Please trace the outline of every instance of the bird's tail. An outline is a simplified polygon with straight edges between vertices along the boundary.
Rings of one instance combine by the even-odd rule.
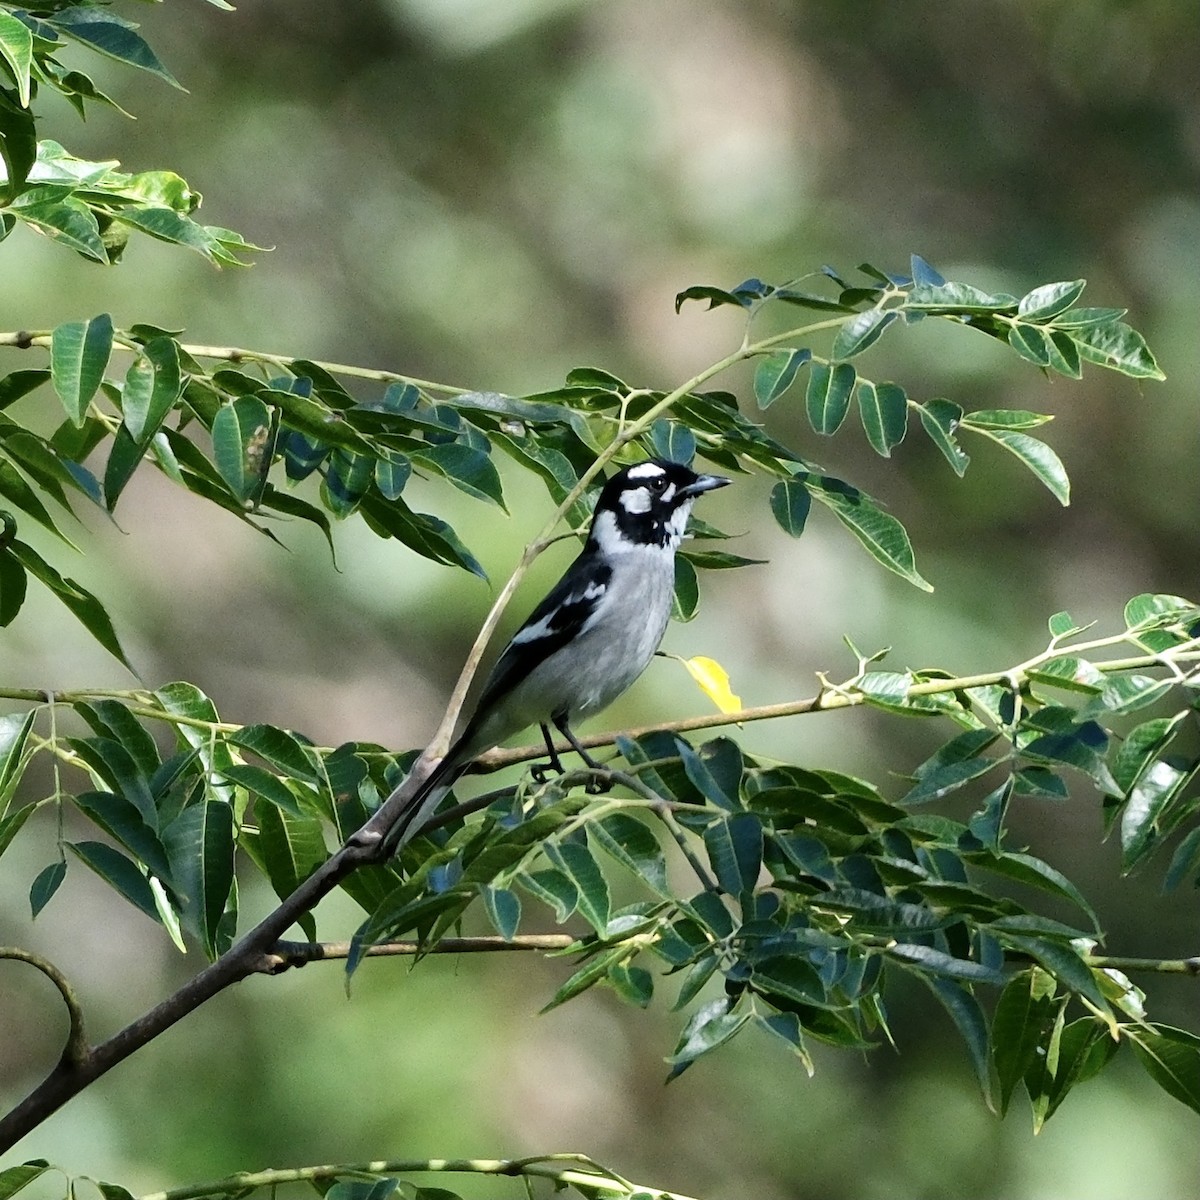
[[[431,771],[426,780],[408,799],[383,839],[383,849],[386,858],[391,858],[416,836],[458,778],[470,764],[470,756],[461,754],[462,738]]]

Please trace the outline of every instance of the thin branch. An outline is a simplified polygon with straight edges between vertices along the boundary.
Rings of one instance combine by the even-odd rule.
[[[336,1164],[238,1173],[221,1179],[143,1195],[140,1200],[199,1200],[204,1197],[241,1194],[254,1189],[302,1182],[315,1183],[340,1179],[416,1173],[457,1174],[550,1179],[561,1187],[577,1186],[588,1196],[599,1192],[616,1197],[640,1195],[657,1197],[661,1200],[690,1200],[685,1195],[631,1182],[600,1166],[586,1156],[577,1154],[557,1154],[520,1159],[391,1159],[349,1164]]]
[[[364,957],[414,956],[418,954],[457,954],[564,950],[575,944],[576,938],[567,934],[528,934],[507,939],[497,936],[447,937],[430,947],[414,941],[400,941],[377,943],[366,950]],[[262,955],[259,964],[253,968],[258,973],[275,974],[313,962],[344,960],[350,956],[351,942],[309,942],[279,941],[267,952]]]
[[[1088,955],[1085,960],[1091,967],[1116,970],[1126,973],[1144,973],[1177,974],[1195,977],[1200,977],[1200,956],[1178,959],[1162,959],[1099,955]]]
[[[34,967],[49,979],[57,989],[67,1009],[69,1018],[69,1031],[60,1062],[72,1069],[77,1068],[87,1060],[89,1053],[82,1008],[73,989],[63,973],[51,962],[35,954],[17,947],[0,947],[0,959],[9,959],[24,962]]]
[[[396,372],[320,360],[305,360],[332,374],[386,383],[391,382],[409,383],[419,388],[451,395],[465,395],[471,393],[469,389],[421,379]],[[268,352],[247,348],[179,343],[180,349],[193,358],[201,358],[238,363],[260,363],[285,369],[302,356]],[[22,349],[51,347],[51,331],[29,331],[0,332],[0,345]],[[118,335],[114,342],[114,347],[136,353],[140,351],[140,344],[132,339]]]

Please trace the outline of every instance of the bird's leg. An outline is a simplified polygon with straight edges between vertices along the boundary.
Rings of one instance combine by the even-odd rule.
[[[552,771],[560,775],[564,773],[564,769],[553,743],[549,727],[543,722],[540,726],[548,752],[549,760],[547,764],[535,764],[531,769],[531,774],[536,782],[541,784],[546,782],[549,772]]]
[[[594,759],[585,749],[575,736],[569,726],[566,715],[561,715],[553,719],[556,727],[563,735],[588,767],[595,771],[604,771],[603,766]],[[596,794],[607,790],[607,786],[601,780],[593,779],[587,784],[586,789],[589,793]]]

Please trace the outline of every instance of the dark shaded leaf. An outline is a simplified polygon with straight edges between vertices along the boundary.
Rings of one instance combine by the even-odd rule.
[[[73,580],[62,576],[31,547],[20,541],[14,541],[9,550],[19,560],[28,572],[49,588],[76,617],[100,645],[132,671],[134,671],[120,644],[110,618],[96,597]]]
[[[667,881],[665,857],[657,839],[647,825],[630,815],[619,812],[589,823],[587,829],[588,838],[660,895],[667,897],[671,895]]]
[[[811,506],[811,495],[804,483],[798,480],[785,480],[778,483],[773,487],[770,498],[771,510],[778,524],[789,534],[794,537],[801,537]]]
[[[231,805],[220,800],[204,799],[187,807],[163,832],[163,841],[169,857],[175,889],[183,900],[182,912],[196,934],[210,959],[215,959],[226,947],[227,938],[222,936],[222,919],[234,880],[234,831]]]
[[[550,862],[570,881],[577,891],[577,909],[599,933],[604,934],[610,918],[610,901],[608,887],[603,874],[587,846],[577,842],[546,843],[545,852]]]
[[[1149,1026],[1141,1025],[1129,1028],[1125,1035],[1148,1074],[1170,1095],[1200,1114],[1200,1038],[1186,1030],[1155,1024]]]
[[[55,894],[65,878],[67,867],[66,860],[59,859],[44,868],[37,876],[31,886],[29,894],[31,917],[35,919]]]
[[[67,847],[83,862],[128,901],[157,923],[162,923],[153,892],[147,878],[131,860],[114,848],[103,843],[86,841],[77,843],[66,843]]]
[[[510,889],[486,887],[483,892],[484,905],[490,921],[505,940],[511,942],[518,930],[521,916],[521,904],[520,897]]]
[[[761,869],[763,849],[763,830],[759,818],[749,813],[736,813],[730,816],[721,816],[704,830],[704,840],[708,855],[720,886],[730,895],[737,897],[754,889]]]

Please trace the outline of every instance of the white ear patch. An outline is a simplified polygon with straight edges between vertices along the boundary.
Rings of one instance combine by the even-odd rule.
[[[626,512],[632,515],[639,515],[648,512],[651,506],[652,498],[649,489],[645,487],[638,488],[621,492],[619,499],[619,503]]]
[[[660,476],[665,474],[664,470],[654,462],[648,461],[636,465],[628,469],[627,477],[632,480],[641,480]]]

